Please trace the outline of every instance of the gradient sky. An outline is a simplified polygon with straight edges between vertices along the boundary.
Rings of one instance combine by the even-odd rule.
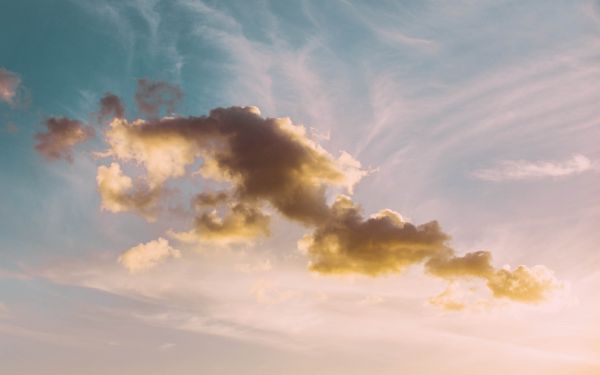
[[[600,1],[465,1],[322,1],[0,0],[0,372],[4,374],[443,374],[494,374],[587,375],[600,374],[600,104]],[[270,235],[234,244],[183,241],[168,230],[187,231],[193,219],[189,201],[194,194],[221,186],[194,173],[201,162],[188,166],[186,177],[167,181],[168,205],[153,222],[133,212],[110,212],[98,191],[97,173],[112,160],[98,154],[112,147],[106,137],[111,122],[98,120],[99,101],[108,91],[121,98],[129,121],[148,115],[135,104],[141,78],[184,93],[170,117],[203,116],[216,107],[257,106],[265,119],[287,117],[307,130],[302,139],[336,159],[343,151],[360,163],[362,179],[355,185],[351,199],[362,207],[365,217],[387,208],[400,213],[405,221],[418,224],[438,220],[457,255],[490,250],[496,270],[539,266],[552,277],[552,287],[543,300],[516,300],[491,294],[481,279],[434,277],[421,262],[402,271],[368,276],[352,270],[341,274],[308,270],[313,258],[297,242],[313,229],[288,218],[267,202],[266,209],[271,216]],[[97,136],[86,141],[80,132],[69,157],[51,161],[39,143],[50,118],[70,118]],[[132,268],[123,254],[160,238],[168,239],[170,249],[154,264]],[[129,176],[144,178],[143,166],[114,157]],[[330,206],[339,190],[326,191]]]

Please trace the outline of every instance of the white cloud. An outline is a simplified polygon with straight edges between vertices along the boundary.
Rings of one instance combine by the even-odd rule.
[[[473,175],[477,178],[488,181],[493,181],[526,180],[552,177],[556,178],[579,174],[588,171],[592,169],[592,163],[590,159],[585,156],[580,154],[575,154],[570,159],[561,162],[543,161],[511,160],[500,161],[495,167],[475,171]]]
[[[158,238],[158,239],[144,244],[140,244],[125,251],[118,259],[119,262],[132,273],[153,268],[164,261],[169,258],[180,258],[182,253],[178,250],[171,247],[166,239],[162,238]]]

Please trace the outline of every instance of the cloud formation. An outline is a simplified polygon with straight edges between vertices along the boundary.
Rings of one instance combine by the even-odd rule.
[[[63,159],[68,161],[72,161],[72,148],[76,145],[89,139],[95,135],[94,129],[86,125],[79,121],[63,117],[51,117],[45,120],[45,124],[48,130],[45,132],[36,133],[35,137],[38,142],[35,147],[38,152],[48,160],[58,160]]]
[[[368,218],[363,217],[358,206],[348,196],[339,196],[331,207],[329,218],[326,222],[317,226],[313,233],[304,237],[299,245],[305,249],[311,260],[310,269],[316,272],[327,274],[359,273],[374,276],[389,273],[399,272],[411,265],[421,262],[426,259],[449,251],[445,244],[449,238],[435,221],[418,226],[404,221],[400,215],[392,210],[386,209]]]
[[[158,188],[149,188],[141,181],[135,184],[131,178],[123,174],[121,167],[118,163],[111,163],[111,166],[99,166],[96,179],[98,188],[102,201],[101,208],[114,213],[121,212],[135,212],[143,216],[150,221],[156,220],[156,212],[159,199],[162,193],[162,189]]]
[[[563,177],[582,173],[592,169],[592,162],[585,155],[577,154],[570,159],[563,162],[535,161],[537,162],[522,160],[509,160],[500,162],[497,166],[487,169],[482,169],[474,172],[473,175],[478,178],[483,180],[497,182],[503,181],[537,179],[552,177]]]
[[[259,208],[245,203],[235,203],[230,205],[228,213],[223,216],[219,214],[216,209],[209,212],[203,211],[195,218],[194,228],[187,232],[177,232],[171,231],[170,234],[175,238],[187,242],[205,242],[225,244],[243,242],[247,242],[259,236],[268,236],[270,233],[269,227],[270,221],[270,217]]]
[[[507,298],[515,301],[536,303],[545,300],[551,292],[561,285],[547,267],[539,265],[531,268],[522,265],[513,270],[509,267],[495,268],[492,263],[492,254],[488,251],[478,251],[459,256],[449,253],[444,256],[431,258],[426,264],[426,269],[431,274],[452,281],[464,278],[479,278],[485,280],[487,286],[495,297],[502,298]]]
[[[135,100],[140,114],[150,118],[155,118],[160,115],[161,108],[165,106],[166,114],[171,114],[174,112],[177,105],[183,96],[183,92],[178,86],[162,81],[155,81],[144,79],[139,79],[137,82],[137,90],[135,96]]]
[[[7,70],[3,68],[0,68],[0,100],[10,105],[13,105],[17,94],[18,89],[21,83],[21,79],[17,74]]]
[[[199,192],[192,201],[192,209],[195,213],[192,229],[180,232],[170,230],[167,234],[178,241],[223,244],[247,242],[261,236],[269,236],[270,210],[313,230],[298,243],[308,256],[310,270],[322,274],[356,274],[376,276],[401,272],[411,266],[422,265],[428,274],[454,283],[461,279],[482,279],[494,297],[523,302],[540,302],[559,285],[550,270],[542,266],[530,268],[526,266],[495,268],[490,251],[478,251],[459,256],[449,245],[450,238],[435,220],[418,226],[409,222],[394,210],[384,209],[366,218],[360,207],[349,195],[338,195],[331,205],[327,200],[329,190],[342,188],[351,195],[352,188],[367,172],[346,152],[335,158],[308,136],[304,127],[293,124],[289,118],[264,118],[256,107],[213,108],[207,116],[150,118],[130,121],[112,112],[114,117],[105,133],[108,149],[101,155],[119,162],[133,162],[143,167],[147,173],[134,184],[133,179],[125,175],[117,162],[98,168],[97,182],[102,199],[102,208],[112,212],[135,211],[150,220],[155,219],[162,191],[169,180],[196,173],[225,187],[221,190]],[[154,264],[169,256],[177,257],[163,238],[128,250],[119,259],[129,269],[147,268],[136,264]],[[438,305],[457,309],[442,296]],[[199,160],[202,164],[197,172],[190,170]]]
[[[106,93],[100,100],[100,110],[98,116],[100,123],[106,119],[119,118],[125,118],[125,109],[119,97],[115,95],[110,93]]]
[[[312,234],[306,235],[300,242],[300,247],[306,251],[311,261],[309,266],[310,270],[324,274],[361,274],[373,276],[400,272],[410,266],[424,263],[428,273],[452,282],[461,279],[476,278],[485,280],[487,286],[495,297],[533,303],[543,301],[559,284],[547,267],[539,266],[532,268],[520,266],[513,271],[508,268],[497,269],[493,266],[491,253],[487,251],[478,251],[459,256],[448,245],[449,236],[442,231],[438,223],[434,221],[417,226],[407,222],[396,212],[386,209],[368,218],[362,216],[359,208],[349,197],[339,196],[331,208],[332,214],[328,222],[317,227]],[[456,305],[448,304],[449,309],[456,309]]]
[[[137,120],[131,123],[123,119],[115,119],[106,133],[106,139],[110,147],[105,154],[124,161],[135,161],[146,168],[151,186],[158,186],[168,179],[185,175],[186,168],[200,158],[204,161],[199,173],[205,178],[229,183],[232,188],[227,192],[231,202],[241,202],[254,205],[262,201],[269,203],[283,215],[306,224],[317,224],[327,219],[330,211],[326,201],[325,190],[329,185],[350,188],[366,173],[360,169],[360,164],[345,153],[336,159],[307,137],[304,127],[294,125],[288,118],[262,118],[256,108],[251,107],[214,108],[207,117],[166,118],[152,121]]]
[[[156,240],[144,244],[140,244],[129,249],[124,252],[119,256],[118,261],[132,273],[148,270],[154,267],[170,258],[180,258],[182,253],[178,250],[171,247],[166,239],[161,237]]]

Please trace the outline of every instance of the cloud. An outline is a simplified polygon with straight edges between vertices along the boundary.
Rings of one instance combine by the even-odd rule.
[[[327,203],[328,190],[341,188],[351,195],[353,186],[368,173],[350,154],[342,152],[339,158],[334,157],[308,136],[304,127],[293,124],[289,118],[264,118],[256,107],[214,108],[205,116],[149,118],[131,121],[115,116],[105,133],[108,149],[100,155],[116,160],[111,165],[98,167],[97,181],[102,200],[102,208],[112,212],[133,211],[152,221],[157,218],[161,194],[168,180],[194,174],[222,186],[221,190],[200,192],[191,200],[194,219],[192,228],[186,231],[169,230],[166,234],[179,241],[224,244],[249,242],[260,236],[269,236],[270,209],[313,230],[298,243],[309,259],[309,270],[323,274],[357,274],[375,276],[401,272],[410,266],[423,265],[427,273],[452,283],[462,279],[483,279],[493,297],[533,303],[541,301],[560,284],[544,266],[508,268],[495,268],[489,251],[478,251],[459,256],[449,245],[450,238],[436,221],[418,225],[408,222],[398,213],[389,208],[365,218],[360,207],[349,195],[339,195],[331,205]],[[120,261],[131,263],[128,259],[147,259],[138,254],[150,254],[152,265],[171,254],[165,239],[134,247],[120,257]],[[117,162],[133,162],[143,167],[146,173],[135,182],[125,175]],[[447,296],[440,296],[437,305],[457,308],[455,304],[445,302]],[[160,92],[160,88],[150,89],[146,88],[137,91]],[[199,162],[201,167],[195,172],[188,170]],[[143,86],[151,81],[140,80]]]
[[[258,208],[244,203],[236,203],[231,205],[227,214],[223,217],[215,210],[208,212],[203,212],[195,218],[194,228],[190,231],[186,232],[168,232],[175,238],[187,242],[193,242],[197,241],[226,244],[240,242],[246,242],[260,236],[268,236],[270,233],[269,229],[270,217]]]
[[[487,251],[474,252],[459,256],[446,244],[450,237],[442,231],[438,223],[434,221],[417,226],[405,221],[399,214],[389,209],[383,210],[367,219],[362,216],[359,208],[349,197],[340,196],[332,206],[330,221],[317,227],[313,233],[306,236],[300,241],[300,247],[306,251],[311,261],[309,268],[313,271],[324,274],[361,274],[373,276],[400,272],[410,266],[425,263],[426,270],[431,274],[449,281],[467,278],[479,278],[484,280],[495,297],[534,303],[544,300],[548,294],[559,286],[558,282],[547,268],[540,266],[532,268],[521,266],[512,271],[508,268],[497,269],[493,266],[491,253]],[[457,306],[450,304],[449,308],[453,309]]]
[[[360,209],[348,196],[339,196],[332,206],[329,220],[316,228],[314,232],[304,237],[300,245],[307,253],[311,260],[310,269],[316,272],[327,274],[359,273],[373,276],[401,271],[410,266],[430,257],[447,251],[445,243],[449,238],[435,221],[419,226],[404,221],[400,215],[390,210],[384,210],[366,219],[361,214]]]
[[[452,253],[445,256],[436,257],[429,260],[426,265],[427,270],[432,274],[440,277],[449,279],[468,276],[481,277],[485,277],[494,272],[493,266],[491,264],[491,253],[487,251],[479,251],[468,253],[461,257],[454,256]]]
[[[99,121],[103,121],[108,118],[125,118],[125,109],[119,97],[115,95],[110,93],[106,93],[100,100],[100,110],[98,115]]]
[[[219,192],[204,192],[197,194],[193,201],[193,205],[199,209],[207,206],[210,207],[216,206],[223,203],[227,202],[228,198],[228,193],[221,191]]]
[[[429,299],[429,303],[433,305],[441,308],[448,311],[462,311],[467,307],[461,298],[457,296],[460,292],[453,283],[450,283],[445,290],[433,297]]]
[[[99,166],[97,173],[97,185],[102,201],[101,205],[102,209],[112,212],[125,212],[132,211],[140,214],[150,221],[155,220],[158,201],[162,193],[162,189],[156,188],[152,189],[145,186],[141,182],[134,186],[133,180],[129,177],[123,174],[122,170],[119,164],[111,162],[110,166]]]
[[[144,244],[140,244],[127,250],[120,255],[118,259],[119,263],[133,273],[151,269],[170,258],[181,258],[181,253],[179,250],[172,248],[169,244],[167,240],[162,237]]]
[[[166,113],[170,114],[174,112],[176,106],[183,96],[183,93],[179,87],[175,85],[160,81],[153,81],[145,79],[139,79],[137,83],[137,90],[135,96],[136,103],[141,114],[151,118],[156,118],[160,113],[161,107],[165,107]]]
[[[503,161],[493,168],[477,170],[473,174],[475,177],[483,180],[497,182],[515,180],[525,180],[538,179],[552,177],[556,178],[579,174],[592,169],[592,162],[585,155],[577,154],[570,159],[563,162],[537,161],[535,162],[523,160],[511,160]]]
[[[550,270],[543,266],[537,266],[530,268],[523,266],[519,266],[513,271],[509,267],[497,270],[487,278],[488,280],[487,284],[496,297],[505,297],[513,300],[527,302],[538,302],[544,300],[549,292],[560,286]]]
[[[63,117],[50,117],[45,122],[47,128],[47,132],[41,133],[34,135],[38,142],[35,147],[39,153],[49,160],[56,160],[63,159],[68,161],[72,161],[72,148],[76,145],[85,141],[91,138],[95,135],[94,129],[86,125],[79,121]]]
[[[233,201],[251,204],[256,207],[255,202],[266,201],[286,217],[308,224],[322,222],[330,214],[325,195],[326,186],[339,186],[349,189],[366,173],[360,169],[360,164],[343,152],[338,160],[307,137],[303,127],[292,124],[288,118],[263,118],[255,107],[214,108],[207,117],[187,117],[167,118],[151,121],[137,120],[131,123],[123,119],[114,120],[105,135],[110,148],[105,154],[124,161],[134,161],[145,166],[151,186],[159,186],[168,178],[185,176],[187,166],[201,158],[204,162],[199,172],[204,178],[229,183],[232,188],[227,192]]]
[[[522,265],[513,270],[508,267],[497,269],[492,265],[492,254],[487,251],[479,251],[468,253],[463,256],[448,255],[444,257],[433,257],[426,264],[427,271],[433,275],[444,278],[451,281],[463,278],[479,278],[484,280],[495,298],[506,298],[516,301],[534,303],[540,302],[546,299],[551,292],[560,287],[560,284],[549,269],[540,265],[530,268]]]
[[[17,95],[18,89],[21,83],[21,78],[17,74],[7,70],[3,68],[0,68],[0,100],[12,106]]]

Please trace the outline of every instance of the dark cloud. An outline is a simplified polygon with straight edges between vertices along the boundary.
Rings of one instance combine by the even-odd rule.
[[[205,207],[213,207],[222,204],[226,203],[229,199],[229,195],[223,191],[218,192],[203,192],[196,195],[193,200],[193,205],[199,210]]]
[[[95,133],[93,129],[79,121],[63,117],[51,117],[46,119],[45,124],[48,130],[45,132],[36,133],[35,137],[38,142],[35,147],[39,153],[49,160],[56,160],[63,159],[68,161],[72,161],[72,148],[79,143],[83,142],[93,137]]]
[[[406,222],[396,213],[390,210],[385,210],[368,218],[363,217],[358,206],[347,196],[339,196],[331,208],[328,220],[317,227],[313,233],[305,237],[301,243],[311,259],[310,269],[316,272],[330,274],[359,273],[373,276],[382,274],[399,272],[409,266],[423,261],[428,258],[440,256],[449,251],[445,243],[449,238],[441,229],[437,222],[433,221],[419,226]]]
[[[106,93],[100,100],[100,110],[98,114],[99,122],[103,121],[107,119],[118,118],[125,118],[125,109],[119,97],[115,95],[110,93]]]
[[[139,112],[143,115],[150,118],[157,118],[160,114],[161,108],[164,108],[167,114],[171,114],[175,112],[175,108],[183,96],[183,92],[178,86],[162,81],[155,81],[144,79],[139,79],[137,82],[137,90],[135,96],[136,103],[138,107]]]
[[[198,158],[204,159],[200,173],[206,178],[230,182],[232,188],[226,194],[238,202],[266,201],[287,217],[308,224],[317,224],[327,219],[329,211],[325,195],[326,187],[332,185],[346,185],[350,183],[344,172],[353,167],[344,160],[335,159],[329,154],[305,136],[303,128],[294,126],[288,119],[264,119],[252,108],[231,107],[215,109],[206,117],[169,118],[155,121],[129,123],[125,121],[112,122],[107,138],[112,147],[109,152],[118,159],[133,160],[144,165],[148,171],[149,179],[158,184],[170,177],[184,175],[186,166],[190,165]]]

